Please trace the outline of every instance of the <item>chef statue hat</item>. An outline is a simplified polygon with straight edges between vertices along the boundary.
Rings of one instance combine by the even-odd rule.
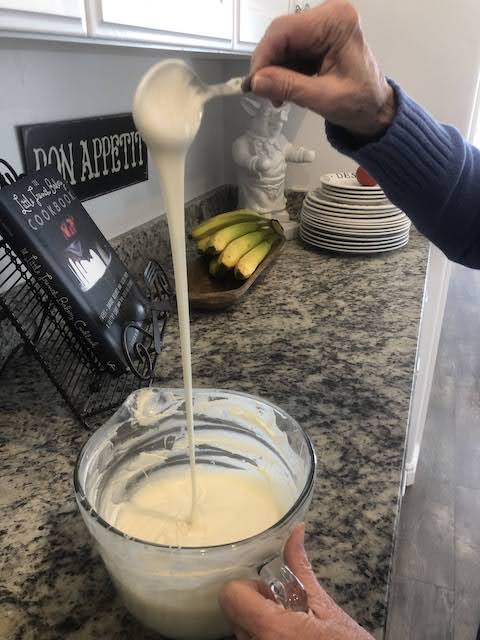
[[[288,118],[288,114],[291,106],[290,103],[284,103],[279,107],[275,107],[268,99],[249,95],[242,98],[241,103],[243,108],[250,116],[254,117],[258,115],[262,115],[266,117],[276,114],[280,114],[281,120],[286,121]]]

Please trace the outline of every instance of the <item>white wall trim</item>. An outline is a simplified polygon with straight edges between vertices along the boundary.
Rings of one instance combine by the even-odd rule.
[[[408,486],[414,483],[431,391],[446,302],[451,269],[451,263],[439,249],[431,243],[425,285],[424,300],[420,325],[411,400],[409,413],[404,471],[405,483]]]

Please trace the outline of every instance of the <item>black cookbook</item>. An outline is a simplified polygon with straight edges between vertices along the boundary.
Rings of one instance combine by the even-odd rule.
[[[49,166],[23,177],[0,190],[0,232],[48,295],[64,318],[96,356],[102,365],[113,374],[122,374],[128,367],[122,344],[123,329],[129,322],[141,325],[146,315],[145,300],[128,271],[59,172],[54,167]],[[130,331],[128,348],[132,346],[137,337],[137,331]]]

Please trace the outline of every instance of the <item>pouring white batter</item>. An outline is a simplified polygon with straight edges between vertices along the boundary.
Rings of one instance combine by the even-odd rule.
[[[172,60],[159,63],[147,72],[138,87],[134,99],[133,114],[136,125],[149,148],[157,168],[165,199],[173,260],[180,335],[190,462],[191,486],[191,506],[189,521],[194,522],[197,499],[194,428],[193,423],[191,354],[184,216],[184,187],[185,157],[200,125],[205,97],[200,87],[192,82],[192,73],[187,65],[180,61]]]
[[[240,93],[242,79],[236,78],[222,85],[208,86],[203,84],[187,64],[178,60],[169,60],[158,64],[148,71],[142,80],[135,95],[133,113],[136,125],[149,148],[158,171],[165,198],[173,259],[180,333],[190,465],[190,487],[183,469],[178,469],[149,478],[128,501],[123,503],[116,516],[116,526],[130,535],[165,544],[200,546],[230,542],[248,537],[268,528],[276,522],[290,506],[274,495],[272,488],[265,476],[225,470],[202,470],[200,474],[195,461],[195,440],[192,405],[192,380],[184,212],[184,185],[185,157],[199,127],[205,102],[213,96]]]
[[[159,174],[165,200],[173,260],[177,305],[178,311],[190,461],[191,487],[191,506],[189,521],[194,522],[197,499],[194,430],[192,408],[192,385],[191,352],[185,237],[184,206],[184,180],[186,155],[200,125],[204,103],[216,95],[240,92],[241,79],[234,79],[223,85],[208,86],[203,84],[190,67],[181,60],[169,60],[159,63],[150,69],[139,84],[134,98],[133,113],[135,122],[151,153]]]

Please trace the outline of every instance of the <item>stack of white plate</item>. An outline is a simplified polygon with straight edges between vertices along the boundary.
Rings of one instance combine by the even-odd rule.
[[[410,222],[404,213],[389,201],[379,186],[367,187],[360,185],[353,173],[338,173],[321,176],[321,187],[307,194],[302,208],[300,230],[300,238],[310,245],[327,250],[348,253],[376,253],[395,250],[406,245],[409,239]]]

